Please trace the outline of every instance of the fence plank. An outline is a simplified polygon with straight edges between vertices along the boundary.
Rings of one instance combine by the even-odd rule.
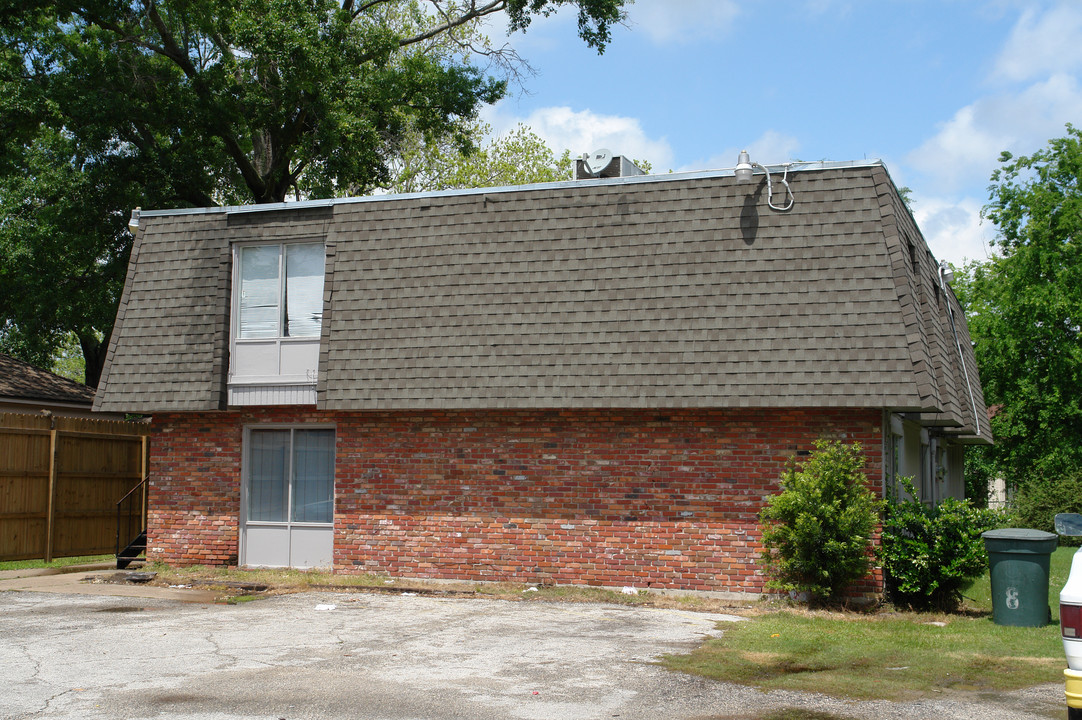
[[[57,468],[57,432],[54,427],[50,432],[49,472],[48,485],[48,497],[45,536],[45,547],[44,558],[45,562],[51,562],[53,558],[53,540],[55,525],[55,503]]]

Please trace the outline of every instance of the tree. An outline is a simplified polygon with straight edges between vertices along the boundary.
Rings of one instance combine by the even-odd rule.
[[[988,406],[993,409],[992,427],[996,444],[981,458],[987,473],[1000,474],[1016,487],[1082,473],[1082,314],[1082,134],[1069,124],[1066,137],[1051,140],[1047,147],[1027,157],[1000,156],[1003,166],[992,175],[991,198],[982,215],[996,224],[999,234],[994,243],[996,254],[988,261],[967,266],[954,285],[966,311]]]
[[[624,0],[73,0],[0,0],[0,210],[0,311],[0,346],[42,366],[67,332],[76,332],[87,356],[87,383],[97,384],[132,239],[123,228],[133,206],[162,208],[281,201],[290,193],[309,198],[362,193],[390,182],[393,162],[406,137],[419,136],[429,145],[445,143],[466,155],[476,146],[470,131],[480,107],[503,96],[517,60],[513,50],[484,42],[477,23],[499,12],[507,16],[509,31],[525,31],[533,18],[569,6],[578,10],[578,34],[601,53],[609,40],[612,24],[622,21]],[[485,76],[494,69],[505,77]]]
[[[132,208],[140,203],[139,168],[121,158],[87,158],[75,150],[75,142],[63,133],[44,128],[30,144],[20,149],[19,166],[22,171],[0,174],[0,317],[4,318],[0,333],[0,348],[46,369],[67,334],[75,335],[86,363],[85,382],[95,387],[104,359],[103,336],[112,325],[123,284],[131,238],[126,229],[127,218],[114,204],[127,203]]]
[[[414,146],[400,150],[392,175],[392,181],[385,187],[391,192],[402,193],[442,190],[446,189],[519,185],[572,179],[572,162],[569,149],[558,157],[530,128],[520,125],[506,134],[466,155],[449,143],[431,145],[416,136]],[[491,127],[479,122],[472,133],[475,138],[491,134]]]

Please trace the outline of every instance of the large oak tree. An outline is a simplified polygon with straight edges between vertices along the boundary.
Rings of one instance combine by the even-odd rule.
[[[532,19],[567,6],[578,13],[578,35],[602,52],[626,0],[0,0],[0,331],[0,347],[43,365],[66,334],[75,333],[87,359],[86,383],[97,385],[130,247],[125,220],[134,206],[161,208],[283,201],[290,194],[311,198],[360,193],[393,184],[392,172],[405,149],[422,144],[449,146],[466,155],[474,148],[477,111],[503,96],[517,59],[509,47],[483,41],[478,22],[499,14],[506,18],[509,32],[526,30]]]

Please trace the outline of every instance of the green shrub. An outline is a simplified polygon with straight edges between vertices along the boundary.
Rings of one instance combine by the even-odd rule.
[[[1082,513],[1082,480],[1076,475],[1066,475],[1055,479],[1033,478],[1017,490],[1011,502],[1010,517],[1010,525],[1014,527],[1029,528],[1054,532],[1054,515],[1065,512]],[[1066,545],[1078,545],[1082,538],[1076,537],[1060,537],[1060,543]]]
[[[871,539],[881,504],[867,486],[867,478],[863,470],[865,462],[859,443],[847,445],[835,440],[819,440],[812,455],[798,468],[795,460],[790,462],[781,480],[782,492],[769,498],[759,514],[763,548],[760,561],[769,577],[768,587],[807,594],[818,599],[838,599],[850,584],[868,575],[873,557],[870,551]]]
[[[904,499],[889,497],[885,507],[882,528],[881,555],[888,596],[895,604],[921,610],[951,611],[958,607],[963,593],[986,568],[987,558],[981,533],[999,526],[1003,517],[996,511],[974,507],[971,502],[949,498],[934,506],[927,506],[915,499],[916,492],[911,479],[902,477],[901,483],[909,496]]]

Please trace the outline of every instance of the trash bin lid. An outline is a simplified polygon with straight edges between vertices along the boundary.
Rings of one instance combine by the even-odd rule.
[[[1058,536],[1053,533],[1033,529],[1019,528],[1003,528],[982,533],[986,549],[991,554],[1050,555],[1056,548],[1058,544]]]
[[[1001,540],[1010,540],[1038,542],[1045,541],[1058,538],[1056,534],[1040,530],[1024,528],[1004,528],[982,532],[982,537],[986,539]]]

